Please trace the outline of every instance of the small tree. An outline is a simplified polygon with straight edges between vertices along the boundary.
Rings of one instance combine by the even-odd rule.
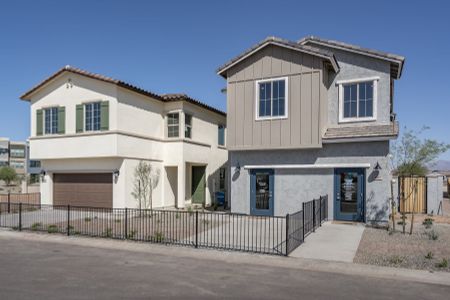
[[[136,199],[138,203],[139,209],[145,209],[149,208],[152,209],[153,207],[152,195],[153,191],[157,186],[159,182],[160,174],[160,170],[155,168],[149,163],[143,162],[145,161],[140,161],[138,165],[135,167],[134,174],[134,185],[132,195]]]
[[[1,167],[0,170],[0,180],[4,181],[6,185],[7,186],[8,186],[13,182],[19,180],[19,178],[16,172],[13,168],[6,166],[8,167]]]
[[[401,138],[397,143],[393,144],[391,151],[393,155],[393,164],[399,176],[425,176],[428,171],[427,165],[438,158],[440,154],[445,152],[450,149],[450,145],[431,139],[423,139],[420,137],[423,132],[430,128],[425,126],[420,131],[415,131],[405,128]],[[415,207],[416,201],[417,181],[415,181],[410,194],[403,197],[403,204],[411,195],[413,198],[413,207]],[[406,214],[403,210],[401,213],[402,217],[403,233],[405,233],[405,226]],[[413,208],[410,230],[410,234],[412,234],[414,219],[414,210]]]
[[[405,128],[402,137],[392,147],[391,151],[394,157],[394,166],[399,176],[413,176],[411,175],[424,176],[428,172],[427,165],[438,158],[440,154],[445,152],[450,149],[450,145],[431,139],[423,139],[419,136],[430,127],[425,127],[418,131],[415,131]]]

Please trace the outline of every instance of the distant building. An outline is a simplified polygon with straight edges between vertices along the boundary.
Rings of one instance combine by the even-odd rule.
[[[8,166],[14,169],[20,175],[25,175],[29,174],[29,182],[34,183],[39,182],[39,175],[41,170],[40,165],[40,161],[32,160],[29,159],[29,146],[28,141],[12,141],[7,138],[0,138],[0,167]]]

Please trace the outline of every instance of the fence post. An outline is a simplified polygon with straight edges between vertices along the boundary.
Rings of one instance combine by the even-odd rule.
[[[7,196],[8,201],[7,210],[9,215],[10,211],[10,192],[8,192],[8,198]]]
[[[315,204],[315,200],[313,199],[312,203],[313,201],[313,232],[315,232],[316,222],[316,215]]]
[[[22,204],[20,201],[19,206],[19,231],[23,230],[22,229]]]
[[[123,238],[127,239],[128,237],[128,208],[125,208],[125,231],[124,229],[125,237]]]
[[[321,226],[322,220],[322,196],[320,196],[319,199],[319,226]]]
[[[289,214],[286,214],[286,251],[285,256],[288,256],[289,252]]]
[[[303,201],[302,206],[302,220],[303,224],[302,229],[302,242],[306,241],[305,240],[305,204]]]
[[[70,234],[70,205],[68,205],[67,208],[67,236],[71,235]]]
[[[195,221],[195,248],[198,248],[198,210],[196,210]]]

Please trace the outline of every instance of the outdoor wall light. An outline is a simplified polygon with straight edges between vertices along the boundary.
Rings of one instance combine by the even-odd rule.
[[[241,167],[239,163],[238,161],[235,168],[236,172],[240,172],[241,168]]]
[[[373,173],[375,181],[376,180],[381,180],[380,175],[379,177],[380,171],[381,169],[382,171],[382,169],[378,161],[377,161],[376,165],[375,165]]]
[[[41,178],[43,179],[46,175],[46,171],[42,169],[40,173]]]
[[[376,166],[375,164],[374,170],[379,171],[382,169],[378,161],[377,160]]]
[[[116,169],[113,173],[113,175],[116,182],[120,174],[119,170]]]

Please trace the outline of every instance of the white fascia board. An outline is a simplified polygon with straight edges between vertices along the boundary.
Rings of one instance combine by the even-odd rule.
[[[332,163],[328,164],[293,164],[271,165],[246,165],[242,168],[247,169],[322,169],[345,168],[370,168],[370,163]]]

